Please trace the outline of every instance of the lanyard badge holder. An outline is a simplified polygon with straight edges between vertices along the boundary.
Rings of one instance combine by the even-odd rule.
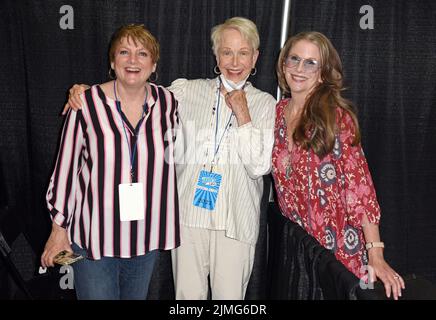
[[[214,141],[214,154],[210,169],[209,171],[205,170],[205,164],[200,172],[195,191],[193,205],[202,208],[213,211],[215,208],[218,194],[222,179],[222,175],[213,171],[216,158],[223,138],[231,125],[231,120],[233,116],[233,111],[231,114],[225,126],[224,131],[218,141],[219,114],[220,102],[220,90],[221,80],[217,90],[216,122]],[[215,109],[214,107],[212,115],[214,115]]]
[[[118,185],[119,197],[119,201],[120,221],[135,221],[144,219],[145,206],[144,197],[144,188],[142,182],[133,182],[134,177],[134,173],[133,169],[135,160],[135,157],[139,136],[135,129],[134,133],[137,138],[132,153],[124,122],[122,117],[121,104],[117,98],[116,89],[116,79],[114,82],[114,93],[116,102],[116,106],[121,120],[127,145],[129,150],[130,160],[130,183],[122,183]],[[143,112],[140,122],[148,111],[147,99],[148,97],[148,90],[146,90],[146,95],[143,107]]]

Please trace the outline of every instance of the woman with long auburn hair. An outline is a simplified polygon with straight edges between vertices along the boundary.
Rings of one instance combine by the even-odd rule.
[[[302,32],[288,39],[280,53],[277,68],[279,84],[285,96],[276,106],[275,138],[272,159],[272,169],[279,205],[283,215],[300,225],[324,246],[332,251],[338,259],[359,278],[366,276],[369,269],[370,282],[379,278],[384,284],[387,296],[393,295],[396,300],[401,294],[401,289],[405,287],[403,279],[384,261],[383,252],[384,243],[380,241],[379,227],[380,209],[373,183],[360,142],[360,132],[355,109],[352,104],[341,96],[343,75],[341,61],[337,52],[329,40],[320,32]]]

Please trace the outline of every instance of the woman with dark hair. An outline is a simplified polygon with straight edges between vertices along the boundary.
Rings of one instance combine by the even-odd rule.
[[[380,241],[379,226],[380,210],[371,176],[360,142],[360,133],[357,118],[352,104],[341,96],[343,75],[341,62],[337,52],[328,39],[320,32],[302,32],[288,39],[281,51],[277,66],[277,71],[280,87],[287,97],[278,102],[276,108],[275,139],[272,158],[272,169],[279,205],[283,215],[302,226],[324,246],[333,251],[339,261],[359,278],[365,276],[368,269],[371,282],[378,277],[384,283],[387,296],[393,295],[396,300],[404,287],[404,281],[385,261],[383,255],[384,243]]]

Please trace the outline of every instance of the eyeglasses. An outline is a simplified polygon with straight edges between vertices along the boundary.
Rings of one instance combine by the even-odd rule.
[[[313,59],[304,59],[295,55],[292,55],[287,57],[284,63],[284,65],[288,68],[293,68],[298,67],[298,66],[302,60],[303,62],[303,68],[304,72],[311,73],[316,72],[319,67],[319,62]]]

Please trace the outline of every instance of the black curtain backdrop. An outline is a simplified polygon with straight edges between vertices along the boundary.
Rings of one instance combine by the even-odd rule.
[[[110,36],[118,26],[128,23],[144,23],[161,43],[161,60],[158,67],[158,84],[166,85],[178,77],[195,78],[213,77],[214,58],[209,40],[211,27],[232,16],[240,15],[252,19],[259,28],[261,43],[257,74],[252,80],[257,87],[274,95],[276,91],[275,63],[278,55],[282,10],[282,0],[205,0],[109,1],[1,0],[0,5],[0,58],[2,62],[0,76],[0,228],[10,244],[22,233],[35,254],[35,259],[22,264],[34,268],[50,231],[50,222],[45,202],[45,194],[55,158],[63,119],[60,114],[69,87],[74,83],[96,84],[106,81],[108,68],[107,50]],[[436,283],[436,218],[433,202],[436,197],[436,116],[434,111],[436,71],[436,5],[433,1],[333,0],[293,0],[290,21],[290,34],[305,30],[318,30],[330,37],[343,59],[347,89],[346,94],[358,107],[364,148],[374,180],[382,210],[381,233],[386,245],[385,256],[399,272],[421,274]],[[254,270],[247,293],[247,299],[265,298],[266,242],[266,202],[264,204]],[[169,254],[161,255],[150,288],[150,299],[173,299]],[[358,24],[362,15],[358,12],[362,5],[371,5],[374,10],[374,30],[362,30]],[[65,3],[74,9],[74,30],[62,30],[58,24],[63,15],[59,10]],[[0,297],[4,297],[4,269],[0,258]]]
[[[22,232],[35,253],[35,261],[26,262],[30,268],[37,268],[37,262],[50,231],[51,225],[45,202],[45,194],[54,163],[63,119],[60,112],[65,102],[68,88],[75,83],[95,84],[107,81],[108,67],[107,51],[110,38],[115,29],[126,23],[143,23],[159,40],[161,47],[161,59],[158,65],[158,83],[166,86],[178,78],[212,78],[215,61],[211,48],[210,33],[212,27],[233,16],[242,16],[252,19],[257,25],[261,38],[260,56],[257,64],[258,72],[251,80],[259,88],[275,95],[276,83],[274,68],[279,48],[282,1],[242,0],[207,0],[113,1],[57,1],[53,0],[27,1],[1,0],[0,19],[1,58],[0,87],[1,112],[0,117],[0,160],[1,214],[0,227],[10,244]],[[265,298],[266,250],[266,212],[267,196],[265,199],[254,273],[247,292],[247,299]],[[160,255],[150,290],[150,299],[173,299],[170,257],[168,252]],[[60,26],[60,20],[66,14],[59,11],[63,5],[70,5],[74,11],[74,30],[63,30]]]
[[[305,0],[292,2],[291,34],[308,30],[317,30],[327,35],[338,50],[343,62],[347,90],[344,94],[356,104],[362,132],[362,142],[376,188],[382,211],[381,236],[386,245],[385,257],[400,273],[417,273],[436,283],[436,212],[434,202],[436,198],[436,56],[436,1],[397,1],[393,0],[379,1],[366,0],[354,1],[327,1]],[[362,16],[359,12],[360,6],[371,5],[374,11],[374,29],[362,30],[359,23]]]

